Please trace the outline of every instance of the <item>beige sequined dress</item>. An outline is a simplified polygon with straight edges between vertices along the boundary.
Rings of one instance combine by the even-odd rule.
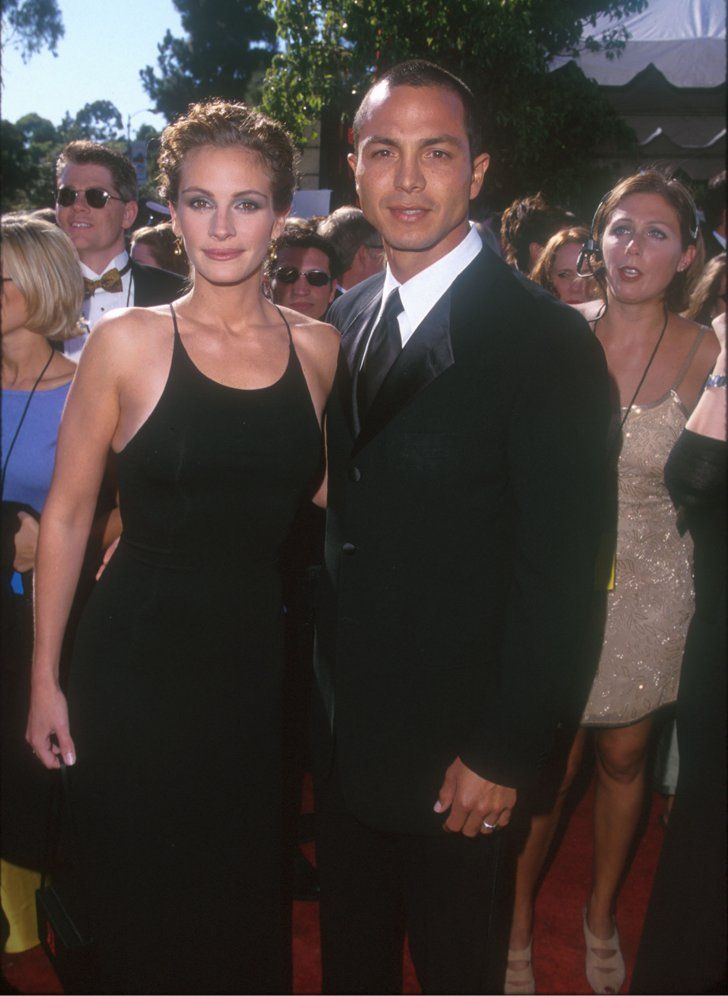
[[[663,480],[663,471],[668,455],[685,426],[686,415],[675,389],[671,389],[663,398],[651,404],[634,406],[625,421],[618,467],[618,515],[614,590],[607,593],[607,621],[604,641],[596,675],[582,720],[583,725],[616,726],[633,723],[676,700],[685,638],[693,609],[692,566],[692,544],[688,535],[681,538],[676,527],[676,514]],[[699,334],[676,383],[681,381],[703,336]]]

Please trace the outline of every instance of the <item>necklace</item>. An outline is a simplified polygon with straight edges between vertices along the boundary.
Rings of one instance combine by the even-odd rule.
[[[53,359],[55,351],[51,345],[50,350],[50,354],[45,364],[32,387],[22,413],[18,424],[10,443],[2,470],[2,474],[0,478],[0,494],[3,491],[7,469],[12,452],[20,432],[28,411],[32,399],[37,388]]]
[[[620,423],[619,430],[621,432],[630,413],[638,395],[645,381],[665,334],[669,319],[669,313],[666,305],[664,305],[664,320],[658,338],[641,376],[637,386],[622,418]],[[605,308],[601,311],[594,324],[594,331],[596,334],[596,326],[606,312],[607,308],[605,304]]]

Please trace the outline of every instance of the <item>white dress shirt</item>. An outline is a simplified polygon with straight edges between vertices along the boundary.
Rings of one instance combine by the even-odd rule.
[[[83,316],[91,330],[106,312],[113,309],[127,307],[133,304],[132,273],[129,271],[122,276],[122,292],[111,293],[99,287],[92,295],[83,302]],[[114,268],[120,271],[126,266],[129,260],[128,252],[124,250],[109,262],[102,273],[96,273],[81,261],[80,267],[83,277],[92,280],[98,280],[103,274]],[[88,337],[87,332],[63,343],[63,353],[77,362]]]
[[[402,344],[403,348],[428,314],[458,276],[469,265],[482,249],[482,242],[478,231],[471,222],[469,232],[457,246],[444,256],[402,284],[394,278],[388,263],[386,268],[381,303],[372,330],[376,327],[390,294],[399,287],[403,310],[398,319]]]

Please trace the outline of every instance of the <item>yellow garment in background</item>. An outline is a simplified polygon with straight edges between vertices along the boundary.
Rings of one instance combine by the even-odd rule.
[[[39,888],[41,876],[39,872],[14,865],[0,858],[0,897],[2,908],[9,923],[9,935],[4,952],[8,954],[20,953],[38,945],[37,922],[35,899],[35,892]]]

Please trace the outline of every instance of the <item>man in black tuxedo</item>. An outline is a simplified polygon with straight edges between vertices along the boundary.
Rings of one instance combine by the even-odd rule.
[[[423,992],[502,992],[510,913],[504,858],[505,827],[521,790],[533,784],[558,724],[582,705],[589,685],[580,653],[594,581],[609,414],[607,377],[602,351],[580,316],[507,268],[468,224],[469,201],[479,192],[489,160],[480,143],[472,94],[462,82],[431,63],[413,62],[392,68],[369,90],[355,118],[353,166],[362,209],[383,238],[388,268],[334,301],[328,317],[342,333],[343,362],[328,414],[329,508],[318,627],[317,674],[321,706],[317,766],[324,992],[399,992],[405,930]]]
[[[146,307],[168,303],[179,297],[185,290],[185,280],[176,274],[140,264],[129,258],[125,237],[134,222],[138,211],[136,174],[130,161],[123,155],[102,145],[88,141],[73,141],[63,148],[56,163],[56,214],[58,225],[70,238],[78,252],[86,288],[84,315],[91,328],[105,312],[114,308],[133,306]],[[64,352],[77,360],[87,336],[80,336],[64,343]]]

